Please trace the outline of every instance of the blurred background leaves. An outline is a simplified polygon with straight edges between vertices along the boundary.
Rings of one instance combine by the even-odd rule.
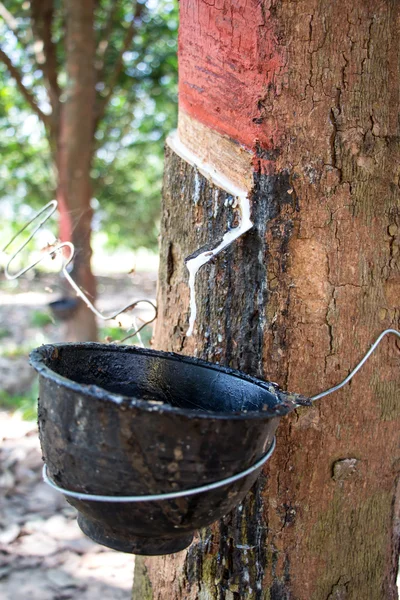
[[[164,141],[167,134],[177,125],[177,49],[178,5],[176,0],[142,0],[135,6],[134,0],[97,0],[94,23],[97,40],[96,67],[99,74],[96,92],[98,104],[108,99],[104,113],[96,124],[94,153],[91,170],[92,184],[94,262],[104,267],[104,275],[99,285],[101,301],[111,303],[112,307],[122,304],[121,295],[125,294],[128,300],[135,294],[155,296],[155,259],[141,249],[134,259],[131,252],[143,248],[156,254],[159,223]],[[49,133],[10,70],[8,59],[21,75],[21,83],[33,96],[39,110],[47,116],[51,113],[48,75],[44,74],[43,49],[32,17],[40,1],[7,0],[0,3],[0,83],[0,249],[42,207],[56,196],[57,176],[53,153],[49,143]],[[47,261],[44,266],[29,272],[20,280],[3,283],[3,297],[0,315],[0,407],[16,408],[26,417],[34,416],[37,393],[36,383],[32,382],[26,358],[30,349],[42,343],[59,339],[62,334],[59,324],[52,322],[47,308],[48,292],[59,293],[61,281],[56,274],[60,266]],[[51,5],[51,34],[56,54],[57,85],[60,89],[60,103],[64,102],[68,89],[65,42],[65,0],[47,0],[45,5]],[[47,244],[49,232],[54,240],[58,235],[58,219],[53,217],[12,267],[12,272],[28,261],[32,250],[39,251]],[[124,333],[116,322],[99,328],[99,340],[121,338]],[[138,7],[140,14],[133,37],[126,48],[128,33]],[[134,275],[133,287],[126,275],[132,267],[153,273]],[[147,346],[151,340],[151,327],[147,327],[142,337]],[[51,277],[44,277],[43,271],[53,271]],[[6,252],[10,254],[17,248],[15,243]],[[32,228],[26,231],[18,241],[27,237]],[[121,69],[116,69],[122,57]],[[104,276],[111,269],[109,279]]]
[[[176,126],[177,80],[177,37],[178,15],[177,3],[166,0],[148,0],[144,6],[140,25],[127,51],[123,52],[123,68],[114,85],[112,98],[96,131],[96,149],[92,170],[93,185],[94,233],[102,230],[101,242],[112,248],[124,246],[130,249],[144,247],[157,250],[157,241],[163,158],[163,144],[166,134]],[[4,63],[0,63],[0,187],[1,235],[4,240],[38,209],[55,196],[56,177],[44,128],[22,95]],[[1,47],[23,74],[23,83],[34,92],[42,112],[50,112],[41,70],[37,67],[40,54],[31,31],[30,3],[10,0],[0,5],[0,31]],[[132,2],[124,0],[98,0],[95,17],[95,28],[98,35],[98,67],[111,74],[123,45],[127,29],[132,19]],[[63,67],[65,62],[64,33],[64,3],[56,0],[52,34],[56,44],[60,86],[65,85],[66,77]],[[106,97],[109,90],[99,81],[97,92],[100,97]]]

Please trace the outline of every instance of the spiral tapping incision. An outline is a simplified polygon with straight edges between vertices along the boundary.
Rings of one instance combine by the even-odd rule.
[[[119,310],[107,315],[102,313],[98,310],[71,276],[68,269],[73,262],[75,251],[74,245],[70,242],[61,242],[51,246],[40,258],[32,262],[15,273],[10,273],[10,266],[14,259],[18,256],[34,237],[41,228],[52,216],[56,210],[58,205],[57,200],[52,200],[36,213],[7,243],[2,249],[3,252],[33,223],[43,215],[26,240],[21,243],[9,258],[4,269],[6,279],[11,280],[17,279],[32,269],[49,256],[54,258],[55,254],[66,248],[69,250],[69,255],[65,260],[61,270],[65,278],[74,290],[76,294],[97,317],[104,321],[113,320],[123,313],[138,306],[140,304],[149,304],[154,311],[153,317],[144,322],[140,327],[136,327],[136,320],[133,316],[133,322],[135,331],[117,342],[121,343],[127,339],[138,335],[140,343],[141,341],[139,333],[146,325],[150,324],[156,319],[157,311],[155,304],[151,301],[147,299],[141,299],[130,303]]]

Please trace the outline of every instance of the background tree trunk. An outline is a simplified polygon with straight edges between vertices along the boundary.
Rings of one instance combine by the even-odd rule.
[[[185,145],[229,175],[246,162],[253,177],[251,194],[253,229],[199,272],[196,285],[198,313],[194,337],[187,337],[189,297],[185,258],[203,245],[219,238],[239,218],[226,192],[214,186],[196,168],[166,148],[158,318],[155,340],[156,347],[199,356],[279,383],[285,389],[311,395],[329,387],[344,378],[384,327],[399,326],[400,275],[399,270],[399,51],[398,30],[400,6],[394,2],[354,0],[351,4],[326,0],[269,2],[220,0],[211,5],[203,0],[188,0],[181,5],[180,56],[180,137]],[[243,505],[210,529],[201,532],[188,551],[167,557],[137,558],[133,599],[265,600],[395,600],[399,546],[399,348],[393,340],[386,340],[352,383],[339,392],[285,418],[278,429],[277,450]]]
[[[92,301],[96,299],[96,286],[90,263],[92,253],[90,244],[92,211],[91,204],[91,184],[90,173],[93,150],[93,139],[95,123],[95,81],[96,74],[94,66],[95,57],[94,0],[66,0],[66,47],[68,84],[65,101],[62,105],[58,133],[57,161],[58,177],[57,197],[60,208],[60,233],[63,240],[71,240],[75,247],[75,254],[72,276]],[[97,340],[96,320],[94,315],[81,300],[79,307],[67,324],[67,339],[71,341]]]

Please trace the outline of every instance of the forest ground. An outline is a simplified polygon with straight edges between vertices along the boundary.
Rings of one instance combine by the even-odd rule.
[[[33,370],[29,367],[27,357],[30,349],[43,343],[63,340],[63,326],[53,320],[47,306],[48,302],[60,296],[60,289],[53,284],[58,279],[52,275],[21,279],[15,284],[3,283],[0,295],[0,596],[2,600],[63,600],[75,598],[82,600],[129,600],[132,584],[134,556],[115,552],[92,542],[81,533],[76,523],[75,510],[67,504],[63,497],[45,485],[41,477],[42,461],[35,418],[37,387]],[[99,310],[110,311],[138,298],[155,298],[156,272],[152,271],[132,274],[99,276]],[[105,336],[122,337],[124,333],[114,321],[110,326],[103,323],[100,332],[100,342]],[[145,342],[151,337],[151,329],[144,333]],[[126,314],[124,324],[129,324],[130,320]],[[138,316],[146,317],[144,311]]]

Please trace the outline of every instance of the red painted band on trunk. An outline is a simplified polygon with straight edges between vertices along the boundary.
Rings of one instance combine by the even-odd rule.
[[[188,114],[213,129],[254,150],[258,146],[264,149],[275,148],[279,143],[280,136],[277,122],[267,114],[267,107],[279,92],[277,76],[281,79],[284,68],[284,59],[278,45],[269,11],[260,0],[181,0],[180,9],[179,54],[179,104]]]

